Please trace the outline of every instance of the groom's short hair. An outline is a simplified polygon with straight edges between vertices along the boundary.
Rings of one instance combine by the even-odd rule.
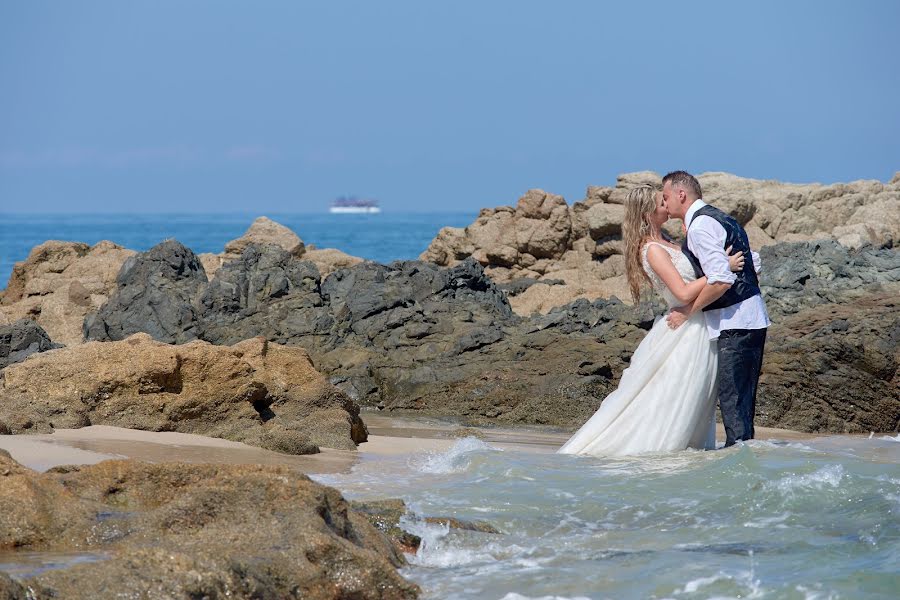
[[[681,170],[668,173],[664,176],[662,181],[664,186],[667,182],[671,185],[680,185],[695,194],[697,199],[702,198],[702,191],[698,180],[688,172]]]

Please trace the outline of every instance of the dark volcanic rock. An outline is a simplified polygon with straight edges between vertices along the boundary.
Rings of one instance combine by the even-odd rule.
[[[51,551],[93,553],[100,559],[42,572],[24,579],[20,586],[35,591],[24,597],[16,583],[0,577],[0,592],[7,598],[64,598],[76,600],[116,597],[141,597],[175,598],[303,598],[312,600],[357,599],[411,599],[418,596],[418,587],[404,580],[395,569],[406,563],[388,539],[352,508],[337,490],[320,485],[290,468],[253,465],[146,464],[133,461],[111,461],[61,472],[36,473],[0,455],[0,550]]]
[[[524,292],[533,285],[539,283],[547,285],[565,285],[564,281],[560,279],[543,279],[539,280],[535,278],[526,277],[512,280],[508,282],[498,283],[498,288],[506,292],[508,296],[516,296]]]
[[[763,267],[761,286],[773,324],[769,331],[760,384],[757,412],[758,424],[814,432],[844,432],[897,431],[900,426],[900,353],[900,305],[896,302],[900,291],[900,253],[895,249],[866,246],[858,250],[850,250],[831,240],[813,242],[783,243],[761,249]]]
[[[578,301],[526,319],[513,313],[504,293],[472,258],[447,269],[415,260],[387,265],[366,263],[339,270],[321,280],[315,267],[276,247],[250,245],[239,258],[222,269],[208,286],[180,296],[197,308],[179,332],[167,334],[174,339],[188,339],[192,334],[215,344],[230,344],[256,335],[281,344],[302,346],[332,382],[359,403],[397,411],[418,411],[466,418],[473,422],[500,422],[575,426],[586,420],[615,386],[632,353],[661,310],[661,305],[629,307],[616,300]],[[850,314],[847,319],[859,344],[870,348],[863,361],[841,344],[842,331],[812,336],[806,330],[818,307],[845,306],[852,312],[856,304],[900,290],[900,255],[897,250],[866,247],[852,252],[832,241],[780,244],[763,249],[762,289],[773,320],[768,351],[772,356],[772,370],[763,378],[758,403],[762,424],[809,430],[896,430],[896,383],[890,367],[874,367],[875,356],[885,356],[895,318],[889,310],[862,311],[857,325]],[[804,393],[815,378],[819,398],[836,398],[825,417],[814,417],[808,404],[787,402],[792,390]],[[116,308],[103,307],[110,319],[139,324],[140,315],[117,303]],[[801,351],[806,358],[775,374],[776,366]],[[862,401],[869,394],[878,394],[887,402],[869,410]],[[857,395],[842,389],[844,378],[856,382]],[[165,289],[175,283],[157,280],[143,285]],[[828,362],[809,363],[812,356],[828,356]]]
[[[198,316],[192,302],[207,287],[207,276],[197,256],[176,240],[170,239],[159,244],[147,252],[128,258],[122,266],[117,279],[117,291],[97,312],[86,316],[84,324],[85,340],[108,341],[121,340],[136,332],[147,332],[157,340],[169,343],[183,343],[197,338],[195,329]]]
[[[25,319],[21,319],[9,325],[0,326],[0,369],[12,364],[25,360],[29,355],[60,347],[62,345],[53,343],[43,328],[33,321]]]
[[[757,424],[813,432],[864,433],[872,431],[893,432],[900,430],[900,299],[896,291],[885,294],[876,294],[860,297],[848,304],[823,304],[786,317],[770,329],[761,377],[757,415]]]
[[[900,282],[900,252],[895,249],[865,246],[858,250],[850,250],[831,239],[811,242],[785,243],[764,247],[761,251],[763,269],[760,283],[770,315],[776,319],[784,315],[793,314],[803,309],[825,304],[850,302],[855,298],[881,290],[886,286]]]
[[[296,260],[292,255],[278,246],[250,244],[238,259],[224,265],[202,294],[199,301],[200,312],[203,320],[201,337],[219,344],[232,344],[259,334],[273,341],[285,340],[292,335],[326,332],[331,325],[326,312],[316,309],[322,307],[319,271],[312,262]]]

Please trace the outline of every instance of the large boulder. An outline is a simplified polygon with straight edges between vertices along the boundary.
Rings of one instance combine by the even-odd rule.
[[[569,207],[561,197],[538,190],[529,190],[514,208],[506,206],[482,210],[476,220],[466,228],[443,228],[419,258],[447,267],[473,256],[498,283],[532,280],[535,288],[510,297],[511,306],[520,315],[544,312],[582,297],[590,300],[615,296],[630,302],[622,255],[621,224],[624,217],[624,203],[630,190],[639,184],[660,184],[661,175],[648,171],[620,175],[614,187],[589,186],[585,198]],[[781,242],[835,239],[851,250],[869,245],[886,249],[900,242],[900,184],[896,177],[887,184],[870,180],[829,185],[784,183],[743,178],[725,173],[706,173],[698,176],[704,191],[704,199],[734,216],[746,229],[754,250]],[[683,237],[681,221],[670,221],[664,229],[676,239]]]
[[[32,321],[23,319],[8,325],[0,326],[0,369],[12,364],[20,362],[32,354],[60,347],[60,344],[55,344],[41,327]]]
[[[83,321],[84,340],[122,340],[135,332],[148,332],[156,339],[169,343],[183,343],[197,338],[193,325],[197,319],[193,301],[206,288],[207,276],[197,256],[189,249],[173,238],[155,246],[147,252],[131,257],[123,264],[117,278],[117,289],[107,303]]]
[[[33,552],[77,553],[83,558],[29,574],[20,582],[0,578],[0,591],[13,598],[65,598],[75,600],[110,597],[111,591],[122,597],[147,597],[147,589],[158,598],[307,598],[311,600],[342,598],[401,600],[417,598],[420,589],[402,578],[396,569],[406,563],[388,539],[334,489],[316,483],[289,467],[250,465],[145,464],[134,461],[112,461],[40,474],[25,468],[6,456],[0,456],[0,549]]]
[[[848,249],[832,239],[815,242],[782,243],[762,249],[763,270],[761,286],[773,324],[769,331],[760,382],[757,422],[762,425],[816,432],[861,433],[872,431],[897,431],[900,426],[900,351],[900,251],[866,246],[858,250]]]
[[[262,215],[256,219],[242,236],[225,244],[225,255],[230,259],[239,257],[249,244],[273,244],[298,257],[302,256],[305,251],[305,245],[296,233],[284,226]]]
[[[34,355],[24,362],[6,367],[0,387],[0,421],[12,434],[96,425],[107,425],[154,431],[173,431],[219,437],[292,454],[317,452],[317,446],[352,449],[367,436],[356,405],[316,371],[303,348],[278,346],[257,337],[232,346],[216,346],[198,340],[178,347],[156,341],[144,332],[116,342],[93,342]]]
[[[331,248],[319,249],[311,245],[307,246],[296,233],[287,227],[264,216],[257,217],[242,236],[226,243],[223,252],[218,254],[210,253],[201,253],[198,257],[207,275],[211,279],[215,276],[221,267],[230,262],[239,259],[247,248],[252,245],[274,245],[297,258],[301,257],[314,263],[323,277],[340,268],[348,267],[364,261],[362,259]]]
[[[898,432],[900,426],[900,286],[886,292],[856,295],[852,301],[844,303],[822,303],[785,316],[770,329],[760,381],[757,422],[762,425],[813,432],[866,433],[873,431]]]
[[[123,263],[135,253],[110,242],[102,241],[93,246],[77,242],[48,241],[33,248],[26,260],[15,265],[7,287],[0,301],[0,313],[5,321],[30,319],[36,322],[57,342],[70,345],[82,342],[82,326],[85,316],[105,303],[116,288],[116,277]]]

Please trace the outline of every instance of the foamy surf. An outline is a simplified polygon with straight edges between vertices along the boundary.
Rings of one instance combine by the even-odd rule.
[[[825,438],[803,442],[753,442],[725,450],[609,459],[570,456],[508,448],[500,451],[476,438],[463,438],[442,452],[419,452],[377,461],[362,461],[348,474],[328,475],[328,482],[352,497],[402,497],[410,509],[403,526],[423,538],[423,544],[402,573],[422,586],[423,598],[431,600],[509,599],[752,598],[809,600],[886,598],[900,586],[895,560],[900,556],[900,444],[876,438]],[[426,515],[485,521],[505,533],[495,534],[456,530],[421,520]]]
[[[415,455],[409,459],[409,466],[423,473],[438,474],[458,473],[467,469],[470,463],[470,454],[477,452],[497,450],[496,449],[475,437],[465,437],[456,441],[452,447],[442,452],[428,452],[421,455]]]

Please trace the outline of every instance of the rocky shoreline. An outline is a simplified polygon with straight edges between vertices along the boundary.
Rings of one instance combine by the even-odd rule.
[[[85,339],[115,344],[136,333],[146,333],[163,342],[189,345],[199,339],[220,348],[259,336],[280,347],[300,347],[308,352],[316,368],[356,403],[392,411],[414,411],[467,418],[473,423],[540,424],[572,428],[589,416],[615,385],[632,352],[654,320],[653,306],[629,306],[616,299],[581,300],[524,318],[513,311],[504,293],[472,258],[446,269],[417,260],[384,265],[365,263],[336,271],[323,280],[313,263],[299,259],[275,245],[249,245],[238,259],[224,265],[209,282],[196,255],[172,239],[128,260],[107,303],[84,320]],[[892,301],[900,287],[900,252],[870,245],[853,251],[834,241],[780,243],[761,250],[764,269],[761,282],[773,320],[758,405],[760,425],[826,432],[895,431],[898,423],[897,358],[892,345],[900,326]],[[821,317],[831,313],[845,315],[840,333],[827,333],[842,324]],[[80,344],[67,352],[85,353]]]
[[[603,397],[614,388],[635,347],[660,311],[660,305],[631,306],[613,297],[580,298],[525,315],[515,310],[515,300],[539,287],[568,287],[567,279],[547,280],[548,274],[497,265],[495,258],[506,250],[478,249],[480,239],[502,243],[504,233],[490,224],[504,214],[517,238],[530,231],[517,256],[540,256],[554,248],[572,257],[547,230],[569,222],[567,237],[597,242],[586,273],[619,254],[596,260],[600,246],[616,247],[622,199],[630,186],[652,179],[655,173],[622,175],[614,188],[590,188],[587,200],[570,207],[559,197],[530,190],[515,209],[486,211],[464,232],[475,248],[469,256],[441,251],[446,266],[423,260],[378,264],[348,257],[331,264],[309,259],[311,251],[295,233],[267,219],[258,218],[242,237],[227,244],[222,254],[199,256],[175,240],[166,240],[145,253],[132,253],[106,241],[92,248],[75,243],[47,242],[16,267],[1,303],[7,316],[30,316],[48,331],[22,320],[0,331],[0,360],[14,362],[35,351],[42,358],[11,367],[0,388],[0,428],[13,432],[47,430],[53,423],[125,425],[149,429],[197,432],[306,452],[316,447],[268,374],[224,369],[207,408],[231,402],[258,424],[246,428],[237,416],[206,430],[198,422],[219,418],[215,410],[193,406],[189,384],[158,383],[152,391],[139,381],[182,380],[181,367],[131,367],[127,374],[105,372],[118,343],[149,349],[149,339],[128,337],[143,333],[174,348],[156,344],[145,360],[192,364],[184,353],[242,355],[250,339],[261,338],[253,352],[263,357],[268,347],[279,357],[301,347],[326,381],[303,403],[330,415],[343,433],[324,441],[332,447],[352,446],[364,439],[364,427],[354,411],[365,405],[390,412],[454,416],[476,424],[524,424],[574,428],[595,411]],[[892,300],[900,287],[900,252],[892,247],[896,229],[891,218],[880,219],[865,243],[847,238],[773,242],[777,239],[843,233],[832,217],[811,222],[811,211],[852,200],[854,216],[900,207],[900,177],[887,184],[860,182],[830,186],[794,186],[707,174],[700,179],[744,224],[760,227],[771,236],[760,249],[763,262],[761,284],[773,321],[760,390],[759,425],[813,432],[896,432],[900,423],[897,343],[900,322]],[[59,379],[59,393],[34,387],[42,402],[16,388],[15,380],[46,380]],[[103,406],[142,406],[130,397],[164,406],[150,419]],[[51,363],[69,363],[92,375],[76,381]],[[448,232],[444,229],[422,256],[437,259]],[[171,418],[158,416],[185,402],[196,415]],[[74,341],[70,329],[80,319],[83,338]],[[57,333],[68,348],[47,352],[58,342]],[[122,263],[113,281],[113,256]],[[88,304],[78,295],[92,288]],[[782,218],[769,214],[783,204]],[[509,275],[515,270],[538,278]],[[161,400],[168,393],[178,402]]]
[[[316,483],[291,468],[273,466],[152,464],[135,461],[108,461],[86,467],[59,467],[42,474],[26,469],[0,450],[0,550],[77,552],[86,559],[18,581],[0,571],[0,597],[5,599],[52,598],[90,599],[124,595],[142,597],[151,589],[154,597],[241,598],[288,597],[318,599],[352,598],[407,599],[418,597],[419,588],[403,579],[395,570],[406,563],[398,546],[333,489]]]
[[[369,437],[361,407],[388,415],[432,415],[455,418],[462,426],[550,426],[566,431],[582,424],[616,385],[634,350],[663,308],[657,303],[625,303],[620,238],[621,202],[630,186],[659,176],[640,173],[621,176],[615,188],[589,188],[586,199],[569,207],[561,197],[532,189],[513,207],[486,209],[466,230],[442,230],[419,260],[377,264],[330,249],[312,249],[293,232],[263,216],[219,254],[199,255],[173,239],[140,254],[106,241],[92,247],[76,242],[46,241],[16,266],[0,302],[0,435],[47,432],[98,425],[209,436],[293,455],[316,453],[322,448],[352,451]],[[0,599],[37,596],[92,597],[118,580],[125,591],[156,583],[164,593],[195,593],[200,597],[264,597],[302,593],[303,597],[414,598],[419,590],[396,573],[413,541],[396,529],[397,505],[349,505],[338,492],[312,482],[291,468],[272,466],[146,464],[133,460],[34,472],[0,454],[0,549],[78,549],[105,557],[19,582],[0,574]],[[714,201],[740,219],[761,249],[763,293],[772,317],[758,399],[757,425],[817,433],[900,432],[900,250],[900,180],[803,187],[708,173],[700,178]],[[160,543],[149,550],[141,542],[158,536]],[[253,512],[253,531],[240,519]]]

